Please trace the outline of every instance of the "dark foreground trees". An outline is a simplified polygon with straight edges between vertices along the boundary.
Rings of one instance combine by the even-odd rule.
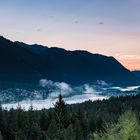
[[[70,106],[66,105],[61,95],[60,95],[53,109],[48,109],[50,110],[43,109],[39,111],[33,109],[32,106],[27,112],[19,107],[17,109],[5,110],[0,107],[0,140],[119,140],[140,140],[140,95],[135,96],[131,96],[115,98],[112,98],[108,100],[98,101],[93,102],[89,101],[81,104],[71,105]]]

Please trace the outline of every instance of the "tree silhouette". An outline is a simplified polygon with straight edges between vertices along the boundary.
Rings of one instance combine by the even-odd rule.
[[[58,131],[57,136],[58,134],[58,139],[63,140],[64,136],[63,138],[63,129],[67,127],[68,122],[67,115],[67,111],[65,101],[63,99],[62,95],[60,94],[58,98],[58,101],[55,103],[54,108],[55,106],[54,110],[55,116],[55,120],[57,124],[58,129],[57,133]]]

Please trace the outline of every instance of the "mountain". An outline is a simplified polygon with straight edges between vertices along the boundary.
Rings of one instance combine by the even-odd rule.
[[[132,71],[132,74],[133,72],[136,76],[140,77],[140,70],[138,71],[137,69],[136,71]]]
[[[31,52],[35,53],[40,54],[48,48],[47,46],[37,45],[39,44],[34,44],[32,45],[31,43],[31,45],[23,43],[24,42],[15,41],[16,44],[21,46],[27,49]]]
[[[36,81],[37,82],[39,78],[40,80],[40,75],[36,69],[33,62],[36,61],[39,63],[37,57],[32,53],[28,51],[22,47],[9,40],[4,38],[5,37],[0,37],[0,86],[9,84],[13,83],[32,83],[32,81]]]
[[[40,79],[44,78],[56,81],[62,82],[66,82],[72,85],[78,85],[86,83],[90,83],[94,82],[98,80],[103,80],[110,83],[117,85],[135,85],[140,83],[140,79],[128,70],[118,62],[115,58],[102,55],[98,54],[93,54],[89,52],[85,51],[78,50],[74,51],[68,51],[64,49],[55,47],[50,48],[35,44],[36,45],[30,45],[20,42],[13,42],[0,36],[0,79],[1,83],[7,82],[11,81],[11,83],[28,83],[32,84],[37,83]]]

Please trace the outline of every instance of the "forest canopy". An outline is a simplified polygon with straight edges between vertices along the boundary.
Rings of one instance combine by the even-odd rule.
[[[50,109],[34,110],[32,105],[28,111],[20,108],[7,110],[0,107],[0,140],[104,140],[139,140],[140,136],[139,131],[140,133],[140,95],[122,97],[114,98],[110,98],[109,100],[97,101],[91,102],[93,101],[88,101],[84,103],[72,105],[67,105],[61,95],[59,95],[58,100],[55,104],[54,107]]]

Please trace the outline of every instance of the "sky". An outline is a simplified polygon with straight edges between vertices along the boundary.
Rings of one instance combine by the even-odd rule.
[[[64,48],[68,50],[85,50],[89,51],[93,53],[98,53],[109,56],[113,56],[119,61],[126,67],[131,70],[140,70],[140,13],[140,0],[0,0],[0,34],[9,39],[16,42],[16,40],[31,44],[36,44],[34,43],[45,45],[51,47],[59,47]]]

